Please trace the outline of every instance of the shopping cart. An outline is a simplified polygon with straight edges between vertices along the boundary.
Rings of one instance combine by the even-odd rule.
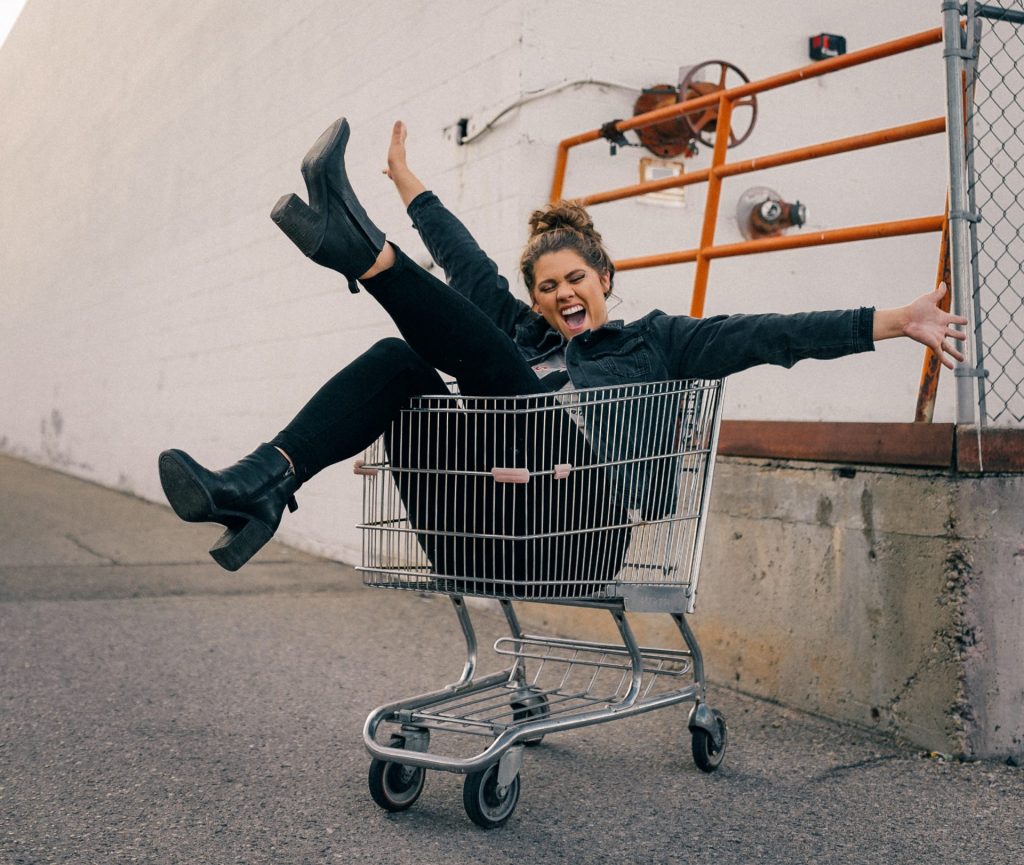
[[[443,689],[384,705],[369,713],[363,739],[372,756],[368,782],[373,799],[389,812],[407,809],[419,798],[428,768],[465,774],[463,803],[471,820],[488,829],[505,823],[518,803],[524,747],[537,744],[547,734],[622,718],[692,700],[689,723],[694,761],[707,773],[721,764],[727,741],[723,715],[707,706],[701,651],[684,615],[693,611],[721,410],[722,382],[687,380],[587,389],[528,397],[488,398],[450,394],[417,398],[354,467],[363,477],[362,567],[365,585],[449,594],[465,636],[467,658],[460,678]],[[512,604],[517,600],[606,608],[613,618],[622,643],[606,643],[523,633]],[[509,659],[506,670],[477,676],[477,643],[465,596],[497,599],[512,634],[495,642],[495,653]],[[682,637],[684,648],[640,647],[626,618],[632,611],[670,614]]]

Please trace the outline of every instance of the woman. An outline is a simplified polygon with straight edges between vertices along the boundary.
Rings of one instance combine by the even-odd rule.
[[[774,315],[738,315],[696,319],[655,311],[633,323],[609,322],[606,301],[613,288],[614,266],[584,209],[563,201],[531,215],[531,237],[521,257],[521,270],[532,304],[513,298],[507,282],[464,227],[407,167],[404,124],[396,122],[388,152],[388,173],[434,260],[447,272],[447,286],[416,265],[369,220],[346,176],[344,158],[350,127],[342,117],[323,133],[301,163],[310,203],[288,194],[277,203],[270,215],[287,236],[314,262],[343,274],[354,292],[358,282],[386,309],[404,338],[380,341],[329,380],[277,436],[234,465],[219,472],[209,471],[181,450],[164,451],[159,460],[161,482],[172,508],[184,521],[221,523],[227,529],[210,552],[219,565],[237,570],[268,541],[279,526],[285,506],[295,510],[294,492],[323,468],[357,454],[384,433],[413,396],[447,392],[437,369],[456,379],[462,394],[498,397],[682,378],[719,378],[764,362],[788,366],[804,358],[828,359],[874,348],[872,342],[904,335],[933,348],[948,366],[964,358],[950,341],[965,339],[953,326],[967,321],[937,308],[944,288],[920,297],[906,307]],[[582,494],[559,492],[546,527],[568,532],[582,525],[622,526],[624,508],[609,479],[604,488]],[[470,425],[432,457],[442,463],[500,439],[510,466],[533,458],[517,451],[515,432]],[[418,530],[460,519],[455,513],[436,513],[436,489],[401,490],[412,523]],[[463,559],[425,532],[420,538],[438,574],[464,574],[482,563]],[[558,436],[578,452],[590,446],[587,433],[567,418],[557,418]],[[499,568],[514,574],[527,555],[520,547],[502,550]],[[625,531],[602,542],[615,549],[605,558],[613,570],[629,537]],[[547,550],[542,579],[557,573],[569,553]],[[536,501],[509,513],[505,531],[536,517],[529,513]],[[400,457],[415,463],[429,457],[406,451]]]

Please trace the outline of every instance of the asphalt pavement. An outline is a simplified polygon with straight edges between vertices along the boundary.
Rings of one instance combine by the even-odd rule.
[[[1024,769],[993,762],[960,762],[713,685],[710,700],[728,718],[730,743],[720,770],[707,776],[693,765],[684,706],[551,737],[525,754],[520,805],[506,826],[489,832],[478,828],[464,815],[461,776],[430,772],[422,798],[407,812],[388,815],[369,799],[361,724],[372,707],[444,684],[460,673],[464,656],[456,621],[446,598],[364,588],[352,568],[273,544],[235,575],[223,571],[205,555],[216,528],[181,524],[169,509],[0,455],[0,863],[34,863],[429,863],[718,863],[976,863],[1016,865],[1024,861]],[[495,610],[473,609],[484,648],[502,633],[502,619]]]

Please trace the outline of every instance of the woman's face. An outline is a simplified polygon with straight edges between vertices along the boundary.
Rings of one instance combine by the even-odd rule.
[[[544,317],[551,326],[569,340],[586,330],[595,330],[608,321],[606,297],[610,290],[609,274],[600,274],[573,250],[564,249],[539,256],[534,265],[535,284],[532,293],[533,309]]]

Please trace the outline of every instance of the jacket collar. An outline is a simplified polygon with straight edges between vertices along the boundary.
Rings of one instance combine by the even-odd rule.
[[[531,320],[519,326],[516,335],[516,342],[539,352],[545,352],[567,343],[564,337],[548,324],[546,320],[540,315],[535,315]],[[619,319],[607,322],[596,331],[588,331],[579,335],[588,341],[607,331],[622,331],[625,325],[623,320]]]

